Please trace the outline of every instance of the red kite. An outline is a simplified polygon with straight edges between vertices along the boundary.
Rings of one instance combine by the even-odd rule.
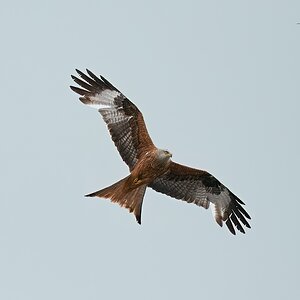
[[[216,221],[221,227],[224,221],[231,233],[235,234],[235,226],[240,232],[245,233],[243,226],[251,227],[246,219],[252,219],[242,206],[245,204],[226,187],[208,172],[181,165],[171,160],[172,155],[169,151],[156,148],[149,135],[142,114],[136,106],[108,81],[103,76],[97,77],[87,69],[87,75],[80,71],[76,70],[82,79],[72,76],[72,79],[83,88],[71,86],[72,90],[80,95],[80,101],[85,104],[94,107],[99,111],[107,125],[113,141],[125,163],[128,165],[131,174],[110,186],[85,196],[107,198],[134,213],[137,221],[141,225],[141,214],[144,195],[147,187],[175,198],[207,208],[212,207]]]

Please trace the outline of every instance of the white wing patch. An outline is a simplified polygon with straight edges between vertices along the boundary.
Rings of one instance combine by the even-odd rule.
[[[229,192],[226,188],[225,190],[221,191],[221,193],[217,195],[217,194],[208,193],[208,199],[211,203],[211,209],[214,217],[217,223],[221,226],[222,226],[223,222],[221,221],[225,221],[228,217],[228,215],[227,210],[231,201],[230,194],[229,196]]]
[[[88,96],[89,101],[90,100],[87,104],[86,102],[87,105],[97,109],[102,109],[114,107],[114,99],[122,95],[121,94],[120,92],[108,89],[106,89],[98,93],[93,96]]]

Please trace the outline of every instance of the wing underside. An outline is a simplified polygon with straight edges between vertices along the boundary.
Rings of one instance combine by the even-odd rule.
[[[156,179],[150,186],[154,190],[175,198],[207,208],[211,207],[216,221],[221,227],[225,221],[225,223],[232,234],[235,234],[235,228],[239,230],[240,232],[245,233],[243,225],[249,228],[251,227],[246,219],[251,219],[249,215],[242,206],[244,203],[212,175],[205,171],[194,169],[172,162],[170,168],[170,172]]]
[[[107,80],[103,76],[98,77],[88,70],[87,71],[87,75],[80,71],[76,70],[81,79],[77,78],[76,76],[72,76],[73,80],[81,87],[70,86],[72,90],[82,96],[79,99],[85,104],[98,109],[108,127],[110,133],[113,141],[125,163],[132,169],[143,152],[155,147],[147,131],[146,126],[141,113],[135,105]]]

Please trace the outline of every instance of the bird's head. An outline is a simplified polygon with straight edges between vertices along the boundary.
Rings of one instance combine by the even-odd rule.
[[[162,149],[158,149],[157,153],[158,159],[158,160],[162,162],[166,162],[169,161],[172,156],[172,154],[167,150]]]

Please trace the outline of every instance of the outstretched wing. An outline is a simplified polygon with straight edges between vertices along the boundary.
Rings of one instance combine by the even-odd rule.
[[[147,131],[142,114],[135,105],[108,81],[104,77],[100,76],[100,78],[94,75],[91,71],[86,70],[88,75],[76,69],[81,78],[80,79],[72,75],[72,79],[83,88],[71,86],[70,87],[73,91],[82,96],[79,99],[85,104],[97,108],[107,125],[112,138],[123,160],[129,167],[132,170],[138,159],[142,154],[154,148],[155,147]]]
[[[216,222],[222,227],[224,221],[232,234],[235,234],[233,223],[240,232],[245,233],[242,224],[249,228],[250,226],[246,219],[252,219],[242,206],[244,203],[227,188],[208,172],[191,168],[172,162],[171,161],[170,171],[166,174],[154,180],[149,186],[156,191],[160,192],[175,198],[183,200],[189,203],[194,203],[207,209],[211,204],[213,209]]]

